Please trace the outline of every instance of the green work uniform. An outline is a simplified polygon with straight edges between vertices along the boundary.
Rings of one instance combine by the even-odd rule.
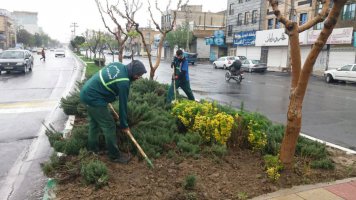
[[[115,122],[108,108],[108,103],[114,102],[118,96],[119,104],[120,128],[128,128],[127,117],[127,102],[129,93],[130,81],[127,68],[126,66],[118,62],[114,62],[103,68],[86,82],[81,91],[80,96],[81,101],[87,105],[89,124],[88,149],[91,151],[98,152],[98,142],[100,129],[101,129],[105,137],[107,147],[110,159],[115,159],[120,157],[119,151],[117,146],[116,129]]]
[[[166,102],[170,104],[174,97],[174,82],[176,90],[180,87],[185,93],[187,96],[189,100],[195,100],[194,96],[190,87],[189,77],[188,66],[188,61],[185,59],[187,58],[179,59],[175,56],[172,65],[175,71],[173,78],[172,83],[168,91]]]

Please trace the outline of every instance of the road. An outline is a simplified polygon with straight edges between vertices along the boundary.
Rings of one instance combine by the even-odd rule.
[[[53,52],[47,51],[47,61],[43,62],[39,60],[40,56],[34,55],[34,64],[33,71],[26,74],[12,72],[8,74],[4,72],[0,75],[0,90],[1,94],[0,103],[0,155],[1,159],[0,172],[0,199],[34,199],[39,198],[42,194],[43,186],[46,180],[40,170],[40,163],[48,159],[50,152],[48,141],[43,133],[43,129],[42,122],[49,121],[57,128],[62,128],[67,117],[58,107],[58,103],[63,94],[68,92],[79,73],[78,64],[74,57],[67,52],[67,58],[55,58]]]
[[[276,123],[281,123],[285,124],[289,100],[290,76],[284,73],[272,72],[268,72],[264,74],[254,73],[245,73],[245,78],[240,85],[233,81],[225,82],[224,78],[225,70],[219,69],[213,69],[212,64],[204,63],[189,67],[190,72],[191,86],[196,98],[202,98],[214,100],[240,109],[242,101],[246,110],[260,112]],[[356,84],[346,83],[339,83],[329,84],[325,83],[321,77],[311,77],[303,105],[303,109],[302,132],[313,137],[345,147],[354,150],[356,149],[356,115]],[[170,67],[170,63],[163,62],[157,70],[155,79],[164,83],[170,83],[170,78],[172,71]],[[146,58],[139,58],[145,63],[149,72],[148,62]],[[130,60],[123,60],[126,63]]]

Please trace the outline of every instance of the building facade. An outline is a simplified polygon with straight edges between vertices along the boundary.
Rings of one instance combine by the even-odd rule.
[[[7,49],[15,46],[16,41],[16,37],[15,26],[10,12],[4,9],[0,9],[0,49]]]
[[[189,30],[193,32],[193,40],[188,50],[193,53],[198,53],[198,60],[209,60],[210,51],[205,41],[205,37],[212,36],[212,33],[217,30],[224,30],[226,21],[226,12],[224,11],[214,13],[212,12],[203,12],[203,5],[184,5],[178,10],[170,10],[165,13],[161,18],[161,25],[164,29],[168,29],[172,23],[173,17],[173,13],[176,12],[176,22],[174,27],[177,28],[184,26],[188,26]],[[174,50],[167,46],[165,46],[165,58],[170,58],[174,55]],[[204,49],[206,51],[200,51]]]
[[[17,27],[25,29],[27,31],[32,34],[39,33],[41,31],[38,25],[38,14],[37,12],[19,11],[18,11],[11,12]]]
[[[355,19],[356,1],[354,0],[349,0],[344,7],[333,32],[323,49],[320,53],[314,66],[314,73],[321,75],[325,70],[339,67],[343,65],[356,62],[355,52],[355,48],[352,44],[352,38],[354,34],[356,23]],[[266,11],[263,22],[263,29],[256,34],[256,45],[266,49],[260,54],[267,59],[262,61],[266,62],[268,67],[282,70],[289,67],[289,58],[288,35],[285,34],[284,26],[278,21],[273,13],[272,9],[269,5],[269,3],[265,3]],[[294,0],[294,7],[292,4],[293,0],[288,0],[278,6],[282,14],[300,25],[302,25],[315,16],[321,11],[322,5],[316,0]],[[299,35],[301,54],[301,61],[304,63],[324,24],[320,23],[312,28],[303,32]]]
[[[265,0],[228,0],[227,4],[226,33],[226,43],[228,48],[227,51],[228,55],[235,56],[245,56],[252,59],[260,59],[262,52],[263,48],[255,46],[255,33],[263,28],[263,24],[261,18],[264,14],[265,6]]]

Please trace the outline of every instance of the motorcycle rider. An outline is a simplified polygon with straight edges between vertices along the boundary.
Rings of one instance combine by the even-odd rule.
[[[231,74],[235,76],[239,74],[240,74],[241,65],[242,65],[241,61],[239,60],[235,60],[230,67],[230,72],[233,73]]]

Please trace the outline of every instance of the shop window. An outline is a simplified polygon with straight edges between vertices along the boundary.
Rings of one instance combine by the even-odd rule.
[[[281,23],[276,17],[275,22],[275,28],[277,29],[281,28]]]
[[[229,9],[229,15],[233,15],[234,14],[234,10],[233,7],[234,3],[231,3]]]

